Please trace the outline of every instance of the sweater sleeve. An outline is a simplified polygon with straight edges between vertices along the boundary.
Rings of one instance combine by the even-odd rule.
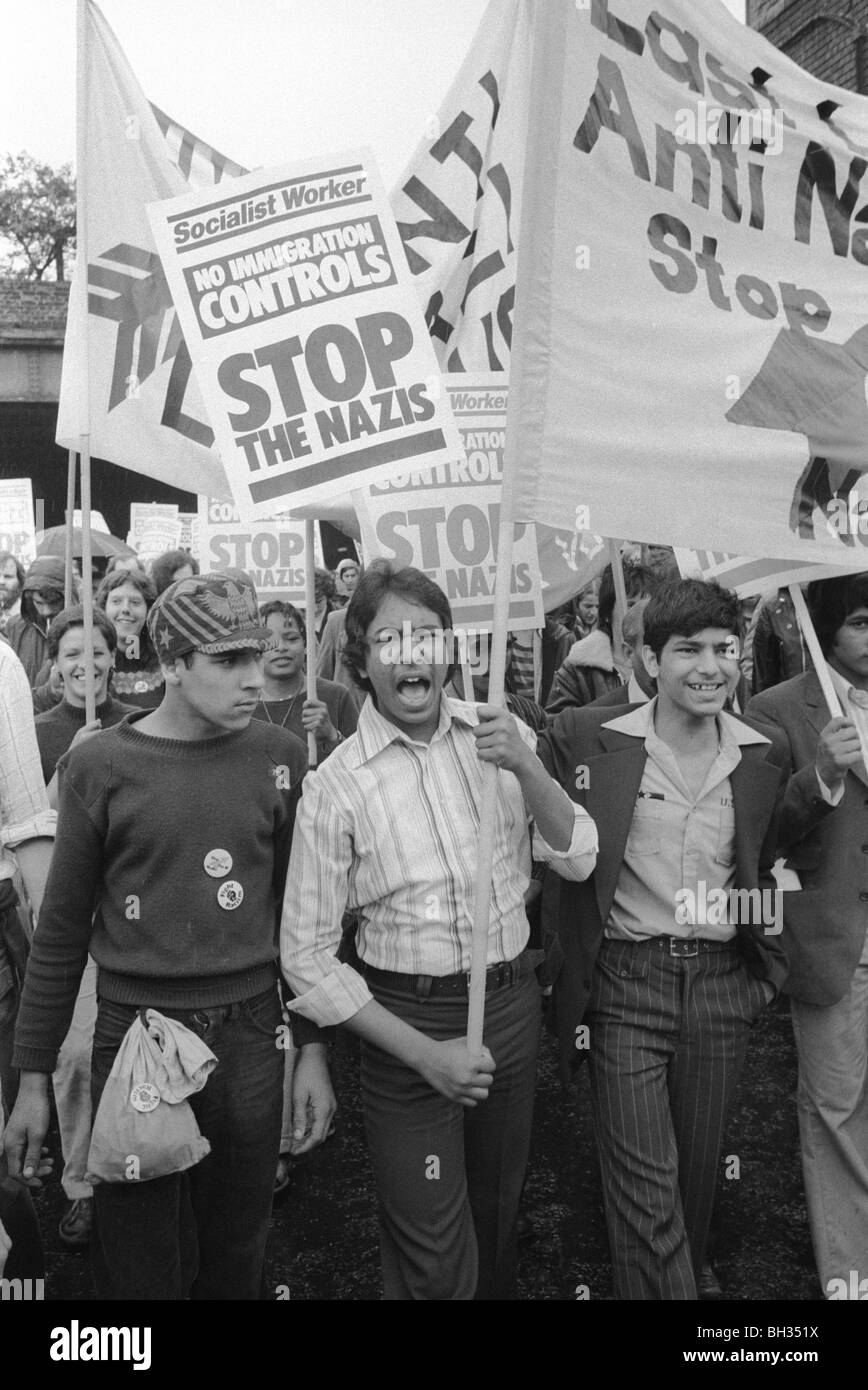
[[[28,962],[16,1031],[13,1064],[22,1070],[53,1072],[58,1054],[70,1024],[81,979],[87,960],[95,903],[102,875],[103,835],[77,789],[74,778],[69,772],[62,782],[56,844],[42,906]]]

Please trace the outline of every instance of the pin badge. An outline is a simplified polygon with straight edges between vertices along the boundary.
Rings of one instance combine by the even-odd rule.
[[[220,879],[230,872],[233,866],[232,856],[226,851],[218,848],[211,851],[206,855],[203,865],[207,875]]]
[[[226,910],[234,910],[241,904],[244,894],[243,886],[238,882],[233,880],[229,880],[220,885],[217,897],[219,905]]]
[[[130,1094],[130,1102],[134,1109],[142,1113],[148,1113],[156,1109],[160,1102],[160,1093],[152,1082],[142,1082],[134,1085]]]

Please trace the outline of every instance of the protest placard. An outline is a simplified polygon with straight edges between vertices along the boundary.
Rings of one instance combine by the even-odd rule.
[[[130,503],[130,529],[127,536],[127,542],[136,552],[144,565],[166,551],[179,547],[182,527],[177,504],[155,503]]]
[[[0,480],[0,550],[12,552],[26,568],[36,557],[36,537],[31,480],[26,478]]]
[[[240,520],[238,510],[233,503],[200,495],[198,521],[199,560],[202,573],[238,568],[243,569],[254,582],[260,602],[277,598],[300,606],[304,605],[305,567],[305,522],[284,518],[273,518],[246,523]]]
[[[461,441],[439,387],[438,365],[391,211],[370,153],[352,152],[234,179],[229,192],[210,200],[195,192],[148,207],[154,235],[239,514],[260,518],[385,478],[405,464],[419,466],[461,455]]]
[[[443,380],[464,445],[465,457],[399,475],[366,490],[360,520],[366,552],[425,570],[448,593],[456,626],[491,632],[494,606],[493,596],[507,402],[507,374],[500,373],[450,375]],[[521,525],[516,528],[508,625],[513,630],[540,628],[545,623],[534,526]]]

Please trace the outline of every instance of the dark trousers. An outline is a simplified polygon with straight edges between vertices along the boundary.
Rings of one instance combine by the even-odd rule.
[[[161,1010],[197,1033],[219,1060],[203,1089],[189,1099],[201,1132],[210,1141],[211,1152],[190,1170],[140,1183],[102,1183],[95,1186],[94,1228],[90,1253],[98,1298],[125,1300],[254,1300],[261,1297],[261,1283],[280,1136],[284,1052],[277,1046],[281,1013],[276,987],[241,1003],[192,1011]],[[93,1046],[92,1094],[94,1114],[120,1044],[137,1011],[135,1007],[100,999]]]
[[[18,1071],[12,1067],[13,1040],[22,980],[26,961],[27,943],[18,914],[18,899],[11,880],[0,880],[0,1095],[7,1118],[13,1107],[18,1087]]]
[[[435,1092],[416,1071],[370,1044],[362,1043],[361,1081],[366,1128],[379,1198],[384,1295],[387,1300],[504,1300],[517,1297],[517,1212],[529,1151],[540,1022],[539,992],[532,970],[511,985],[493,991],[486,996],[484,1040],[496,1063],[495,1079],[487,1099],[473,1108],[462,1107]],[[428,1036],[442,1041],[466,1034],[467,999],[420,999],[412,993],[368,983],[380,1004]]]
[[[672,956],[659,944],[604,941],[597,962],[588,1013],[591,1095],[600,1160],[616,1298],[630,1300],[696,1300],[696,1283],[707,1241],[724,1127],[744,1061],[750,1031],[766,1000],[761,981],[749,973],[737,948],[732,945],[686,958]]]

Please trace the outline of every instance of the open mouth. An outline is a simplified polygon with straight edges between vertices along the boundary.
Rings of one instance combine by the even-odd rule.
[[[397,682],[396,691],[401,702],[409,709],[420,709],[427,703],[431,688],[431,682],[428,677],[421,675],[416,675],[403,678]]]
[[[723,682],[715,682],[713,683],[688,683],[688,688],[697,693],[705,693],[714,694],[724,689],[725,687]]]

